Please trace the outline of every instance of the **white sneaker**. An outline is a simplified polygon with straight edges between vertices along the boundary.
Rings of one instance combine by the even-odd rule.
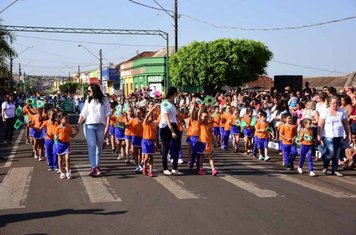
[[[71,171],[68,171],[66,174],[66,178],[69,179],[71,179]]]
[[[326,176],[327,172],[327,168],[323,168],[322,170],[322,174],[325,174]]]
[[[340,173],[336,171],[335,170],[334,175],[335,175],[339,177],[343,177],[343,174]]]
[[[170,159],[170,163],[173,163],[173,159]]]
[[[122,154],[118,154],[118,158],[116,159],[120,160],[124,158],[123,157]]]
[[[172,174],[175,175],[183,175],[183,173],[178,170],[176,170],[172,169]]]
[[[258,160],[264,160],[264,158],[261,154],[258,158]]]
[[[65,173],[61,172],[63,173],[60,173],[60,179],[65,179],[66,177]]]
[[[298,171],[299,174],[302,174],[303,172],[302,168],[298,167],[297,171]]]
[[[178,159],[178,164],[183,164],[184,161],[182,159]]]
[[[166,175],[172,175],[172,174],[169,170],[165,170],[162,172]]]
[[[264,161],[269,161],[271,158],[270,157],[266,155],[264,158]]]
[[[311,170],[309,174],[311,177],[315,177],[317,175],[312,171]]]

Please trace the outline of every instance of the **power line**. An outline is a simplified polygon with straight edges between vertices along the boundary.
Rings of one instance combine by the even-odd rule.
[[[308,28],[326,25],[329,24],[342,22],[351,20],[356,19],[356,16],[352,16],[328,21],[311,24],[302,25],[298,26],[276,27],[272,28],[247,28],[231,26],[227,26],[219,25],[202,20],[185,14],[181,14],[181,15],[198,22],[217,28],[222,29],[228,29],[246,31],[274,31],[291,30],[295,30],[299,29]]]
[[[162,45],[158,45],[140,44],[130,44],[112,43],[107,43],[88,41],[69,40],[63,39],[59,39],[40,37],[34,36],[30,36],[16,35],[16,37],[29,38],[44,40],[53,41],[65,42],[74,43],[92,44],[101,45],[123,46],[132,47],[138,47],[136,46],[143,47],[165,47]]]
[[[233,26],[228,26],[220,25],[203,20],[186,14],[181,14],[178,16],[183,16],[192,20],[211,26],[215,28],[224,29],[228,29],[244,31],[274,31],[291,30],[295,30],[314,27],[321,26],[329,24],[352,20],[356,19],[356,16],[351,16],[343,18],[326,21],[317,23],[303,25],[295,26],[280,27],[264,28],[249,28]],[[131,0],[127,0],[138,5],[148,8],[156,10],[163,11],[173,12],[173,11],[162,8],[158,8],[135,1]]]
[[[18,1],[20,0],[14,0],[14,1],[2,10],[0,11],[0,15],[2,13],[14,4]]]
[[[336,71],[329,70],[318,68],[313,67],[309,66],[300,65],[291,63],[284,62],[275,60],[271,60],[271,62],[287,65],[297,67],[310,69],[315,70],[326,72],[342,74],[348,74],[348,73]]]
[[[159,8],[148,5],[132,0],[128,0],[128,1],[141,6],[152,9],[162,11],[173,13],[175,13],[171,10],[168,10],[163,8]]]

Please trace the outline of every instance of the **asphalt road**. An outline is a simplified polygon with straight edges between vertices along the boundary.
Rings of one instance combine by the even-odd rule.
[[[344,171],[345,177],[321,176],[321,162],[316,162],[315,167],[318,177],[312,178],[306,173],[300,175],[295,171],[287,172],[282,169],[281,158],[273,152],[271,161],[263,162],[244,155],[216,150],[214,155],[217,167],[221,173],[217,178],[210,175],[200,176],[193,170],[188,169],[186,165],[181,165],[179,169],[184,172],[184,176],[163,176],[158,172],[162,169],[159,155],[155,156],[156,177],[152,178],[135,174],[133,165],[125,165],[122,160],[117,160],[110,149],[105,149],[101,164],[105,174],[94,178],[87,176],[89,170],[86,143],[82,131],[72,142],[72,169],[74,178],[70,180],[60,180],[58,175],[53,172],[48,172],[46,162],[39,162],[32,157],[30,145],[26,145],[22,133],[16,130],[15,136],[16,144],[12,146],[0,145],[0,234],[139,234],[346,234],[356,234],[356,171]],[[183,146],[183,153],[186,154],[186,146]],[[303,170],[307,171],[306,163]]]

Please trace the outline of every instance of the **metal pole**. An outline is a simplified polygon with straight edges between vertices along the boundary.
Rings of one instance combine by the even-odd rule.
[[[100,67],[100,83],[102,86],[102,68],[103,70],[102,65],[102,58],[103,60],[102,55],[102,49],[100,49],[99,53]]]
[[[174,0],[175,4],[174,2],[174,32],[175,36],[174,34],[175,40],[175,48],[174,52],[176,53],[178,50],[178,0]]]
[[[169,36],[167,32],[166,37],[166,61],[165,65],[166,75],[164,79],[165,83],[164,81],[164,90],[167,95],[168,90],[168,86],[169,74],[169,68],[168,64],[169,56]]]

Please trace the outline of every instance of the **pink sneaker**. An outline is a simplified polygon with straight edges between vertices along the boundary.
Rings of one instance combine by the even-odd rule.
[[[96,168],[91,168],[90,173],[89,171],[89,176],[93,176],[95,173],[96,172]]]
[[[98,176],[102,174],[102,172],[99,166],[98,166],[95,168],[96,170],[97,177]]]
[[[199,175],[205,175],[206,173],[206,172],[204,168],[200,168],[198,172]]]
[[[154,177],[153,171],[152,173],[151,170],[148,174],[149,177]]]
[[[212,172],[212,175],[215,176],[219,173],[218,172],[215,168]]]

